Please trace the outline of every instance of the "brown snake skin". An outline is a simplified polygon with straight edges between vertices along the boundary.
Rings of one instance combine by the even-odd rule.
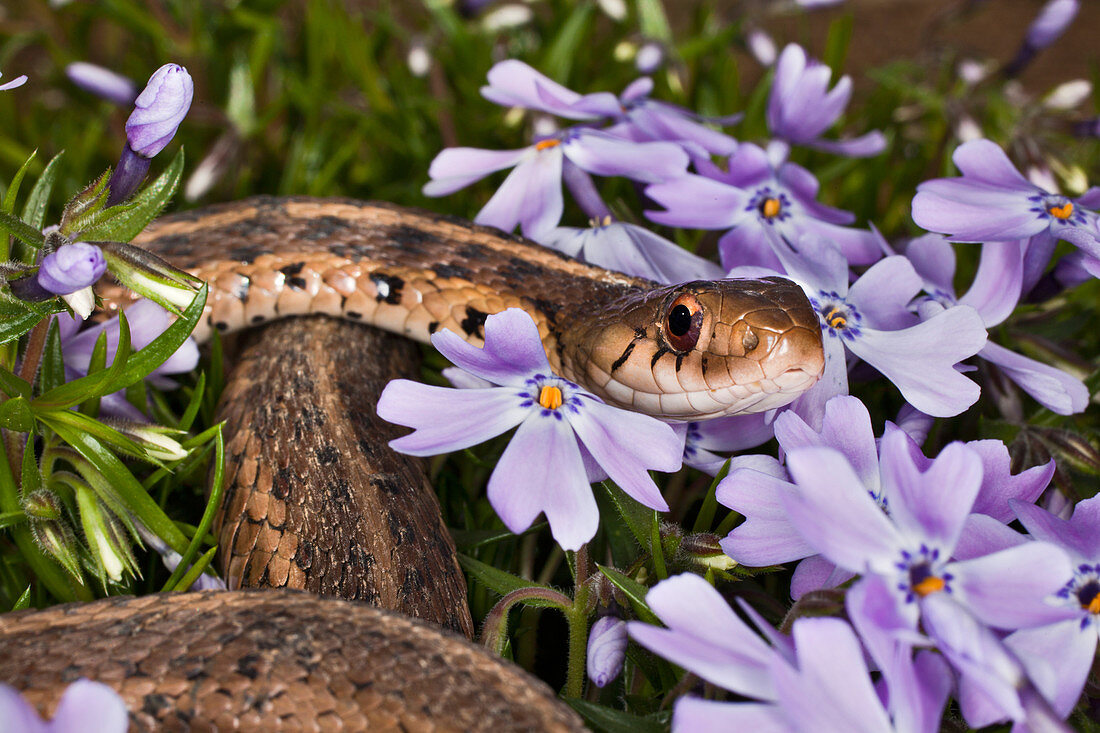
[[[755,411],[784,404],[814,382],[823,364],[817,317],[799,289],[785,281],[659,288],[646,281],[595,268],[498,231],[426,213],[348,200],[259,198],[166,217],[134,241],[212,284],[206,312],[196,338],[264,325],[246,335],[218,411],[226,423],[228,486],[216,524],[222,572],[231,588],[293,588],[381,605],[471,636],[473,629],[453,546],[420,460],[395,455],[384,443],[404,432],[375,416],[376,395],[390,378],[415,375],[415,352],[405,340],[356,325],[358,320],[422,341],[444,327],[480,346],[486,316],[509,307],[524,307],[537,323],[552,367],[612,403],[686,419],[730,411],[708,393]],[[0,680],[32,691],[31,700],[48,713],[65,682],[83,674],[121,689],[136,728],[244,729],[559,730],[580,729],[580,719],[542,686],[503,662],[392,614],[307,596],[207,594],[120,600],[0,617],[0,658],[26,662],[0,665]],[[699,348],[678,354],[662,333],[662,312],[684,291],[705,305]],[[134,296],[110,286],[102,291],[107,309],[116,309]],[[323,318],[278,319],[311,313],[340,316],[352,323]],[[378,669],[364,689],[362,668]],[[170,639],[169,649],[149,649]]]

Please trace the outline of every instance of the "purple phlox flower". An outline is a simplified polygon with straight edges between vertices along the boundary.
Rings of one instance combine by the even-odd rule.
[[[161,67],[150,77],[145,88],[134,101],[135,108],[126,122],[127,145],[136,153],[147,158],[154,157],[170,142],[187,113],[192,102],[194,89],[192,78],[183,66],[170,63]]]
[[[906,402],[900,409],[892,425],[906,432],[918,446],[924,443],[935,421],[933,417],[921,412]]]
[[[561,185],[563,166],[571,164],[598,176],[623,176],[646,182],[654,182],[681,176],[686,169],[688,157],[678,145],[663,142],[635,143],[594,129],[572,128],[518,150],[494,151],[470,148],[448,148],[438,154],[429,167],[430,181],[422,188],[426,196],[443,196],[461,189],[496,171],[514,167],[499,189],[475,217],[476,222],[511,231],[518,224],[526,237],[537,238],[555,227],[561,219],[563,204]]]
[[[142,540],[160,555],[162,562],[169,572],[174,572],[182,559],[181,555],[173,550],[158,536],[148,529],[142,522],[134,520],[133,524]],[[190,590],[196,591],[207,590],[228,590],[224,581],[209,571],[203,571],[191,586]]]
[[[129,718],[125,703],[113,689],[104,684],[81,678],[69,685],[58,702],[53,718],[47,722],[40,718],[35,708],[13,687],[0,683],[0,730],[22,733],[125,733],[129,727]]]
[[[765,623],[758,628],[766,640],[736,614],[717,590],[698,575],[682,574],[661,581],[646,594],[646,604],[668,628],[661,628],[641,622],[628,622],[629,635],[642,646],[713,684],[745,696],[764,701],[775,700],[775,691],[769,668],[773,657],[778,655],[790,661],[794,656],[790,641]]]
[[[41,259],[38,274],[38,283],[49,292],[59,295],[69,295],[92,285],[106,272],[107,266],[102,251],[97,245],[84,242],[73,242],[59,247]]]
[[[1029,674],[1059,716],[1066,716],[1075,706],[1095,659],[1100,627],[1100,495],[1078,503],[1070,520],[1062,519],[1032,504],[1014,501],[1012,505],[1021,522],[1034,539],[1060,546],[1072,560],[1072,572],[1063,576],[1064,584],[1056,593],[1057,602],[1074,613],[1069,619],[1043,627],[1017,631],[1005,640],[1008,647],[1021,659]]]
[[[76,324],[80,323],[65,315],[58,315],[58,321],[67,378],[71,380],[87,374],[95,344],[101,333],[106,334],[106,365],[113,363],[119,340],[120,322],[118,316],[77,333]],[[125,311],[130,330],[131,349],[136,351],[146,346],[167,329],[174,319],[168,313],[154,302],[142,299],[129,306]],[[197,366],[199,358],[198,345],[189,337],[180,348],[145,379],[158,389],[172,389],[178,385],[168,375],[187,373]],[[100,414],[147,422],[146,417],[126,400],[122,391],[103,397]]]
[[[138,90],[135,83],[129,78],[104,67],[86,62],[74,62],[67,65],[65,69],[66,76],[77,86],[87,91],[122,107],[127,107],[133,104],[138,95]]]
[[[587,649],[586,666],[588,676],[597,687],[603,687],[618,677],[622,668],[628,641],[626,622],[615,615],[606,615],[597,620],[590,630]]]
[[[780,261],[776,251],[783,238],[796,242],[804,233],[813,233],[836,243],[850,264],[870,264],[881,256],[880,244],[872,231],[843,227],[854,220],[854,215],[816,202],[819,183],[810,172],[794,163],[786,162],[774,167],[767,152],[758,146],[745,143],[729,159],[728,172],[696,160],[696,166],[704,175],[689,174],[675,180],[649,186],[645,193],[667,211],[645,211],[649,219],[665,225],[727,230],[718,243],[723,267],[751,265],[780,269]]]
[[[520,309],[510,309],[486,318],[484,349],[475,348],[447,329],[432,335],[432,344],[457,366],[501,387],[455,390],[396,379],[387,386],[378,402],[378,414],[386,420],[416,429],[412,433],[389,443],[397,451],[420,456],[440,454],[472,446],[511,429],[518,428],[488,481],[488,499],[506,526],[513,532],[522,532],[544,511],[555,539],[564,549],[575,549],[593,537],[598,525],[598,512],[589,482],[608,476],[642,504],[664,512],[668,507],[646,469],[673,471],[681,466],[682,444],[669,426],[651,417],[614,408],[569,381],[552,374],[534,321]]]
[[[832,71],[828,66],[807,58],[805,51],[796,44],[788,44],[779,56],[767,110],[767,118],[769,129],[775,137],[792,143],[852,157],[865,157],[879,154],[886,146],[885,136],[877,130],[854,139],[833,141],[821,139],[822,134],[832,126],[843,113],[851,97],[852,83],[848,76],[843,76],[830,91],[829,87]]]
[[[0,86],[0,92],[17,88],[25,84],[28,79],[27,75],[22,75],[14,79],[1,85]],[[2,77],[1,73],[0,77]]]
[[[637,225],[606,219],[587,228],[558,227],[538,239],[543,244],[598,266],[666,284],[680,283],[695,280],[714,280],[723,278],[726,272],[718,265],[695,255],[672,242]]]
[[[819,422],[824,403],[835,395],[848,393],[846,350],[871,365],[893,383],[909,403],[924,413],[938,417],[955,416],[979,399],[979,387],[955,369],[954,364],[977,353],[985,344],[987,335],[980,316],[971,306],[952,307],[920,323],[909,310],[909,303],[921,288],[921,281],[910,262],[902,256],[890,256],[875,264],[849,286],[849,270],[841,252],[818,236],[801,236],[796,244],[776,248],[788,276],[805,290],[819,317],[824,337],[826,363],[823,376],[816,385],[794,402],[792,408],[814,425]],[[740,270],[732,270],[729,276],[745,276]]]
[[[956,296],[953,284],[955,269],[955,255],[951,244],[938,235],[926,235],[910,242],[904,253],[924,281],[924,287],[929,297],[920,302],[918,309],[922,318],[930,317],[954,305],[970,305],[977,310],[987,329],[997,325],[1009,316],[1020,299],[1023,274],[1023,259],[1027,241],[990,242],[983,244],[979,266],[970,289],[961,297]],[[998,366],[1013,381],[1045,407],[1059,414],[1071,414],[1084,411],[1089,401],[1088,389],[1080,380],[1063,371],[1016,353],[990,341],[976,355]]]
[[[735,415],[704,421],[671,424],[673,428],[684,437],[684,448],[683,463],[713,476],[717,474],[729,459],[729,453],[757,447],[771,439],[774,433],[772,424],[776,410],[744,415]]]
[[[695,145],[707,153],[730,155],[738,144],[733,138],[706,126],[704,122],[731,124],[740,116],[712,119],[702,118],[678,106],[650,99],[654,82],[646,76],[631,83],[618,97],[608,92],[581,95],[555,82],[523,62],[516,60],[506,60],[495,65],[488,73],[489,85],[481,89],[482,95],[498,104],[537,110],[568,119],[589,121],[608,120],[616,123],[606,131],[619,137],[639,142],[665,141]]]
[[[911,205],[914,222],[925,229],[950,235],[951,241],[976,242],[1030,240],[1025,254],[1022,292],[1028,292],[1042,273],[1050,259],[1056,240],[1063,239],[1072,243],[1093,257],[1100,257],[1100,232],[1097,228],[1097,215],[1088,209],[1100,205],[1100,188],[1092,188],[1076,200],[1040,188],[1021,175],[1001,148],[989,140],[981,139],[962,144],[954,151],[953,160],[963,176],[954,178],[936,179],[921,183]]]

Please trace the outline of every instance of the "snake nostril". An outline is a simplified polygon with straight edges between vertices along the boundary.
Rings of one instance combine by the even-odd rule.
[[[742,345],[743,349],[746,354],[754,350],[759,345],[759,338],[755,332],[750,328],[744,334],[742,338]]]

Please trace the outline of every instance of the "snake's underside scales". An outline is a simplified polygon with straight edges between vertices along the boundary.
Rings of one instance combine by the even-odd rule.
[[[390,205],[337,200],[259,198],[170,216],[155,223],[135,242],[211,284],[208,306],[195,337],[248,329],[222,397],[218,418],[226,420],[228,486],[216,524],[222,573],[231,588],[292,588],[383,606],[470,636],[473,630],[455,551],[420,460],[394,454],[385,443],[405,431],[378,420],[373,408],[387,380],[416,374],[416,350],[406,340],[357,324],[369,324],[421,341],[445,327],[480,346],[487,316],[509,307],[524,308],[535,320],[552,368],[613,403],[673,419],[690,419],[783,405],[815,381],[824,364],[817,316],[796,286],[783,280],[686,284],[672,288],[593,267],[496,230]],[[30,700],[49,713],[67,681],[86,675],[121,689],[136,728],[317,729],[332,727],[419,730],[564,730],[580,728],[579,718],[541,683],[459,639],[359,604],[280,592],[115,599],[0,617],[0,680],[29,691]],[[132,296],[116,287],[102,290],[107,309],[122,307]],[[284,315],[340,316],[283,320]]]

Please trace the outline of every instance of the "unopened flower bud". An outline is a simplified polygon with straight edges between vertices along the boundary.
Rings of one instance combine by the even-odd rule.
[[[621,672],[628,642],[626,622],[616,616],[608,615],[597,620],[590,630],[587,649],[587,674],[595,685],[602,688],[615,679]]]
[[[53,492],[46,489],[40,489],[28,493],[21,501],[22,508],[27,517],[33,520],[59,520],[62,515],[62,507],[59,497]]]
[[[656,42],[651,41],[645,43],[639,47],[634,59],[635,67],[641,74],[650,74],[656,71],[663,63],[665,56],[665,51],[662,45]]]
[[[74,242],[60,247],[43,258],[39,266],[38,281],[41,286],[50,292],[59,295],[67,295],[88,287],[98,281],[107,269],[107,264],[102,251],[98,246],[84,242]]]
[[[187,273],[174,267],[143,249],[119,242],[102,242],[101,245],[112,275],[125,286],[169,309],[184,310],[193,300],[201,281]]]
[[[1079,0],[1050,0],[1044,6],[1030,26],[1027,32],[1025,43],[1035,49],[1043,49],[1050,45],[1062,35],[1076,16],[1080,5]]]
[[[134,82],[129,78],[103,67],[88,62],[74,62],[66,66],[65,72],[69,79],[77,86],[89,92],[120,106],[125,107],[132,105],[137,97],[138,91]]]
[[[110,421],[109,425],[141,445],[150,458],[163,461],[176,461],[187,457],[188,453],[174,436],[186,435],[185,431],[159,426],[123,421]]]
[[[775,61],[778,55],[778,51],[774,41],[768,33],[759,29],[753,29],[746,34],[745,41],[750,52],[759,63],[764,66],[771,66]]]
[[[108,577],[115,582],[121,581],[124,572],[136,573],[137,568],[136,560],[132,552],[128,535],[118,519],[111,512],[107,511],[92,489],[83,486],[76,489],[76,497],[82,526],[88,546]]]
[[[680,549],[694,562],[704,567],[727,571],[735,567],[738,563],[722,551],[718,536],[708,533],[698,533],[685,536],[681,542]]]
[[[34,521],[30,522],[30,529],[35,542],[39,549],[56,561],[76,579],[82,579],[79,560],[75,548],[76,543],[74,534],[71,528],[63,518],[56,520]]]
[[[145,88],[135,100],[135,108],[125,125],[129,147],[138,154],[148,158],[155,156],[169,143],[189,110],[193,96],[193,81],[185,68],[176,64],[166,64],[156,71],[150,78]]]

